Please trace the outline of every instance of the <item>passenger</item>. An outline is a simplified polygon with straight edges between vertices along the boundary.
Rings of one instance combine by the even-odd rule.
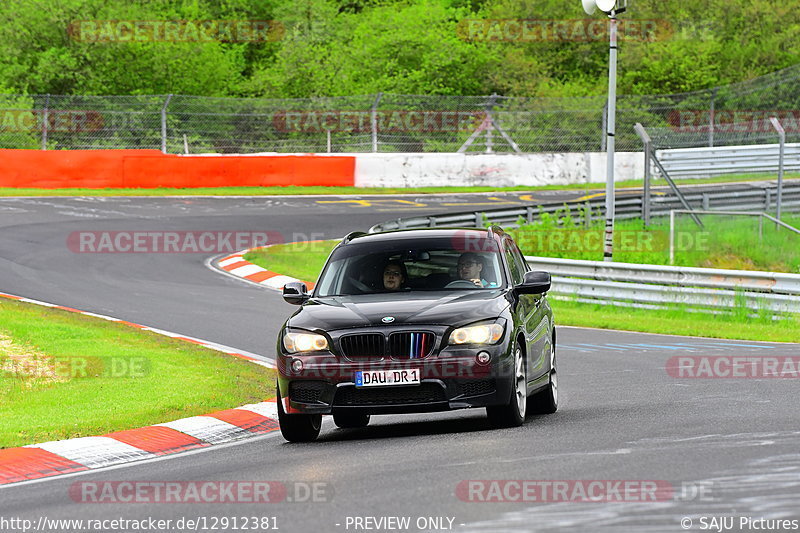
[[[467,252],[460,255],[457,265],[458,278],[469,281],[482,288],[489,286],[489,282],[482,278],[482,274],[484,266],[481,256],[476,253],[471,252]]]
[[[383,270],[383,280],[384,288],[389,291],[397,291],[403,289],[408,278],[405,266],[402,261],[389,261],[385,266]]]

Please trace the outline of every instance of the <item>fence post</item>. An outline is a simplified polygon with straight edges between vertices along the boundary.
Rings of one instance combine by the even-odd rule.
[[[48,127],[49,121],[49,107],[50,93],[46,94],[44,109],[42,127],[42,136],[41,143],[42,145],[41,150],[47,150]]]
[[[778,179],[776,208],[776,217],[779,221],[781,218],[782,190],[784,167],[785,134],[785,131],[777,117],[771,117],[770,121],[777,132],[779,136],[779,158]]]
[[[331,130],[327,129],[329,130],[326,130],[326,141],[327,153],[331,153]]]
[[[173,95],[169,94],[162,107],[161,112],[161,145],[162,145],[161,149],[162,153],[167,154],[167,121],[166,123],[167,115],[167,107]]]
[[[651,172],[651,154],[652,140],[641,123],[636,123],[634,127],[635,131],[642,141],[644,146],[644,154],[645,168],[642,207],[642,216],[645,226],[649,226],[650,222],[650,206],[651,196],[650,192]]]
[[[374,153],[378,151],[377,126],[377,108],[382,98],[383,93],[379,91],[372,106],[370,111],[371,115],[371,125],[372,147],[372,152]]]
[[[493,153],[493,131],[494,127],[493,110],[498,95],[494,92],[490,97],[485,109],[485,111],[489,119],[488,127],[486,129],[486,136],[485,153],[489,154]]]
[[[669,247],[669,264],[674,266],[674,254],[675,250],[674,245],[674,237],[675,215],[675,211],[670,209],[670,224]]]
[[[709,147],[713,147],[714,145],[715,114],[715,102],[718,89],[716,86],[712,91],[710,104],[709,127]]]

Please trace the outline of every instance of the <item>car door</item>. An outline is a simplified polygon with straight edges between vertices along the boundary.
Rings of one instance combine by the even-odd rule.
[[[518,294],[517,316],[522,324],[526,340],[527,366],[528,381],[533,381],[549,371],[549,363],[546,358],[548,343],[549,324],[548,315],[543,296],[536,294]],[[525,272],[530,271],[528,266],[517,246],[511,238],[505,238],[503,249],[514,286],[522,283]]]

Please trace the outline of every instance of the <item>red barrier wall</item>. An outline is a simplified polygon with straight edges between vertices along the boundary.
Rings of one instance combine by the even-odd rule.
[[[121,188],[263,186],[311,185],[334,186],[354,186],[355,157],[350,156],[250,156],[234,155],[212,156],[186,156],[163,154],[157,150],[0,150],[0,187],[37,188]]]

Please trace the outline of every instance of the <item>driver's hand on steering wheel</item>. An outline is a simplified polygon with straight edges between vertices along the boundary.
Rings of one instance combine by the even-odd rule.
[[[469,281],[473,283],[477,286],[482,288],[483,286],[481,280],[477,278],[472,278],[474,279],[469,279],[465,281]]]

